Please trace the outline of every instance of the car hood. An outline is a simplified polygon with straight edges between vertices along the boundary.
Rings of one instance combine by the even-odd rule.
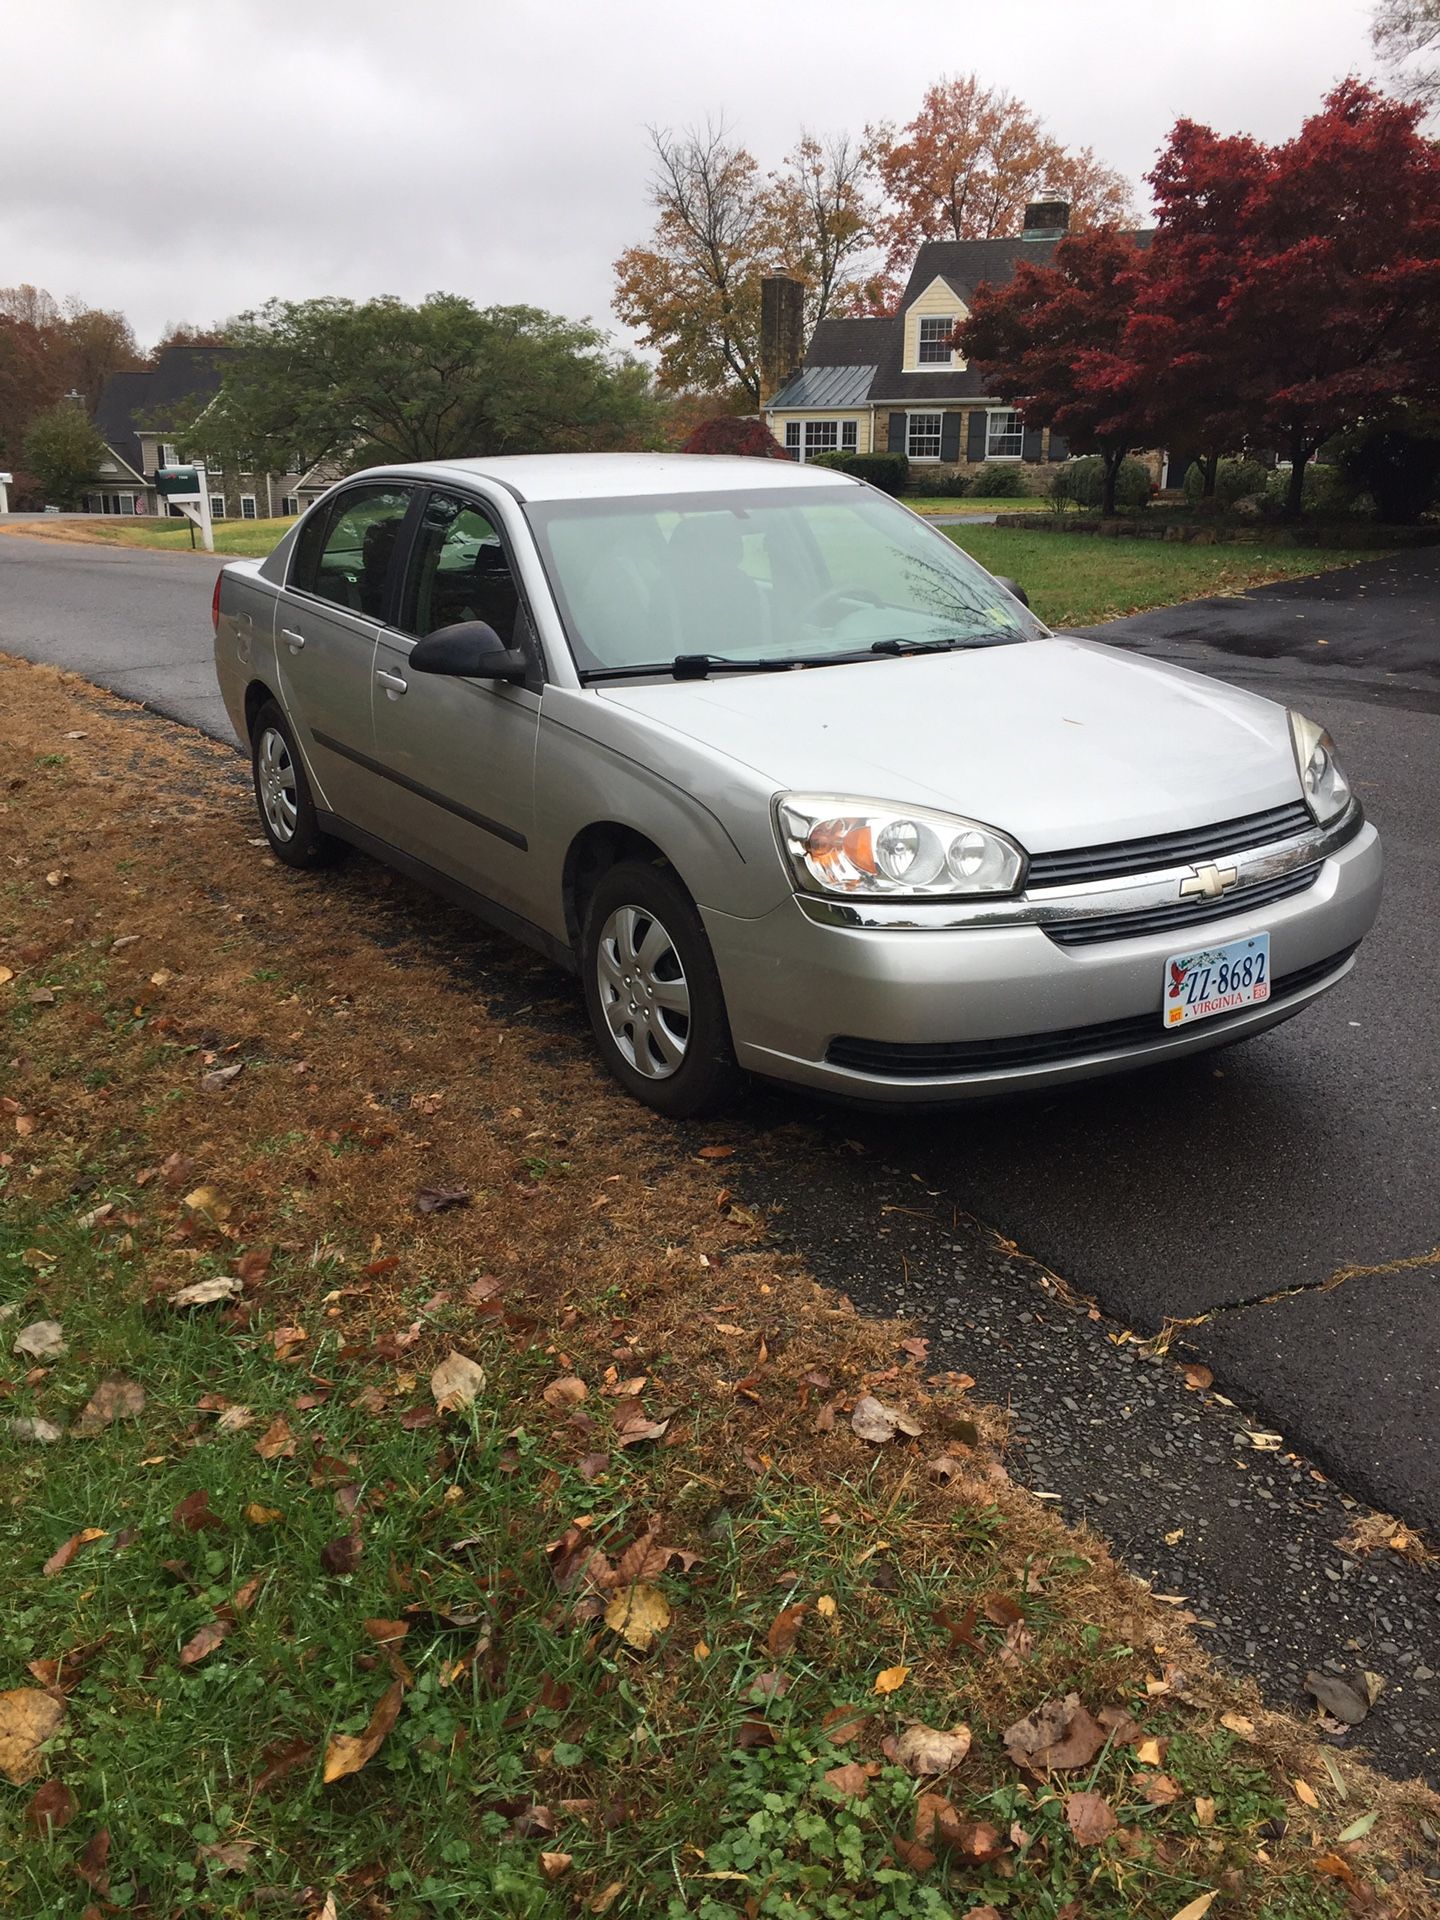
[[[1181,669],[1142,661],[1097,642],[1057,636],[1031,642],[801,671],[605,687],[601,697],[747,765],[784,790],[821,792],[945,808],[1002,828],[1034,853],[1197,826],[1294,801],[1301,795],[1285,709],[1267,700]]]

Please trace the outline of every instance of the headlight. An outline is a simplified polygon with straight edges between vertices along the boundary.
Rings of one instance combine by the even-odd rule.
[[[1328,733],[1310,720],[1292,710],[1289,717],[1293,746],[1306,802],[1319,825],[1328,824],[1345,812],[1351,802],[1351,789],[1338,764],[1333,741]]]
[[[842,796],[793,794],[781,796],[775,805],[778,835],[798,884],[807,891],[870,897],[949,897],[1017,892],[1025,871],[1025,853],[1009,838],[983,823],[922,808],[906,808]]]

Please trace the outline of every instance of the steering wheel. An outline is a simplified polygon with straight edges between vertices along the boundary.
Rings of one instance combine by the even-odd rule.
[[[808,624],[833,628],[846,611],[845,604],[859,602],[878,608],[886,604],[882,596],[869,588],[858,587],[832,587],[816,597],[802,610],[801,619]]]

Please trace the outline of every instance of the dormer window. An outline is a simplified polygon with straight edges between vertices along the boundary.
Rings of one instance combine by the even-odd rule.
[[[922,316],[919,321],[918,362],[924,365],[936,364],[950,367],[952,359],[950,340],[958,323],[958,316],[952,315]]]

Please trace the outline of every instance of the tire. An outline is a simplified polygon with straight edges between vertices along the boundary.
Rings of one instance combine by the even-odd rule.
[[[261,825],[273,855],[284,864],[300,870],[315,870],[334,865],[346,853],[345,843],[320,829],[306,774],[287,718],[275,700],[268,700],[258,709],[251,728],[252,778]]]
[[[584,996],[599,1051],[609,1071],[635,1099],[674,1119],[717,1113],[738,1094],[742,1077],[735,1063],[721,985],[707,937],[692,901],[668,867],[624,860],[602,874],[587,905],[581,944]]]

